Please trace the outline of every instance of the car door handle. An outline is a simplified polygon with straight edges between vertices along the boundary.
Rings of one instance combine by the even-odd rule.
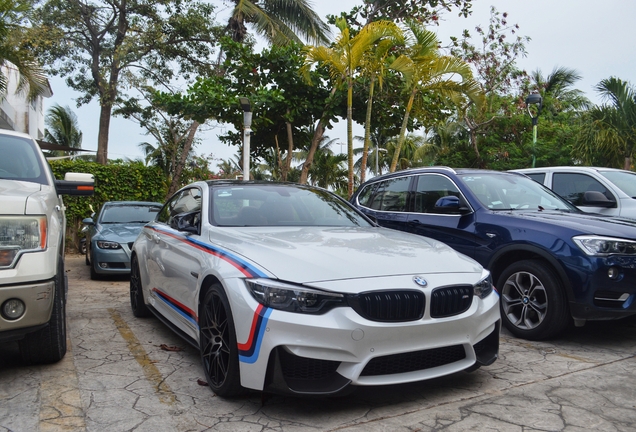
[[[154,242],[158,244],[159,243],[161,239],[159,235],[155,234],[154,235],[153,233],[151,237]]]

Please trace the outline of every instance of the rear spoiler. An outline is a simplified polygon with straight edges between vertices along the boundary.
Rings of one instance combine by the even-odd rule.
[[[56,180],[55,182],[57,193],[61,195],[82,196],[90,196],[94,194],[94,177],[92,174],[84,173],[72,173],[70,172],[65,174],[65,180]]]

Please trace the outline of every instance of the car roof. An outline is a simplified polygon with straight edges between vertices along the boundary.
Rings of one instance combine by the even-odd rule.
[[[0,129],[0,135],[6,135],[15,136],[19,137],[26,138],[33,140],[33,137],[25,133],[20,132],[11,130],[4,129]]]
[[[381,175],[368,180],[365,184],[371,183],[389,178],[398,177],[415,174],[426,173],[439,173],[462,174],[482,174],[486,173],[506,175],[520,175],[513,172],[500,171],[472,168],[452,168],[445,166],[433,166],[427,167],[413,168],[394,172]]]
[[[530,168],[516,169],[511,171],[516,172],[529,173],[536,172],[557,171],[555,170],[564,171],[589,172],[610,171],[626,171],[628,170],[614,168],[604,167],[582,166],[549,166],[551,167]]]

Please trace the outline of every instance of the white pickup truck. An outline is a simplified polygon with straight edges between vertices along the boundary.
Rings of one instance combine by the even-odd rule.
[[[37,142],[28,135],[11,131],[0,130],[0,343],[17,340],[23,361],[28,364],[57,362],[66,354],[66,316],[65,312],[67,285],[64,269],[64,251],[66,226],[65,211],[62,195],[92,195],[94,184],[92,174],[68,173],[65,180],[56,180]]]

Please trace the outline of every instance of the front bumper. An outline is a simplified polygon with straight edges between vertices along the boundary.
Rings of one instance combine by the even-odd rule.
[[[19,299],[25,304],[26,308],[24,315],[15,320],[8,320],[0,314],[0,340],[14,340],[21,339],[24,335],[33,331],[37,331],[41,326],[49,322],[52,310],[55,291],[55,284],[53,280],[21,285],[10,285],[0,286],[0,308],[8,299]]]
[[[342,391],[349,385],[364,386],[387,385],[420,381],[447,375],[494,362],[498,356],[500,321],[498,295],[494,292],[483,300],[475,297],[468,311],[455,316],[433,319],[427,312],[421,320],[393,323],[369,321],[348,307],[336,308],[322,315],[298,314],[263,308],[239,286],[227,290],[235,318],[239,348],[239,361],[242,387],[284,393],[320,395],[334,394]]]
[[[130,258],[131,252],[127,244],[122,244],[120,249],[100,249],[94,243],[92,246],[91,264],[94,268],[96,273],[105,275],[128,274],[130,273]]]

